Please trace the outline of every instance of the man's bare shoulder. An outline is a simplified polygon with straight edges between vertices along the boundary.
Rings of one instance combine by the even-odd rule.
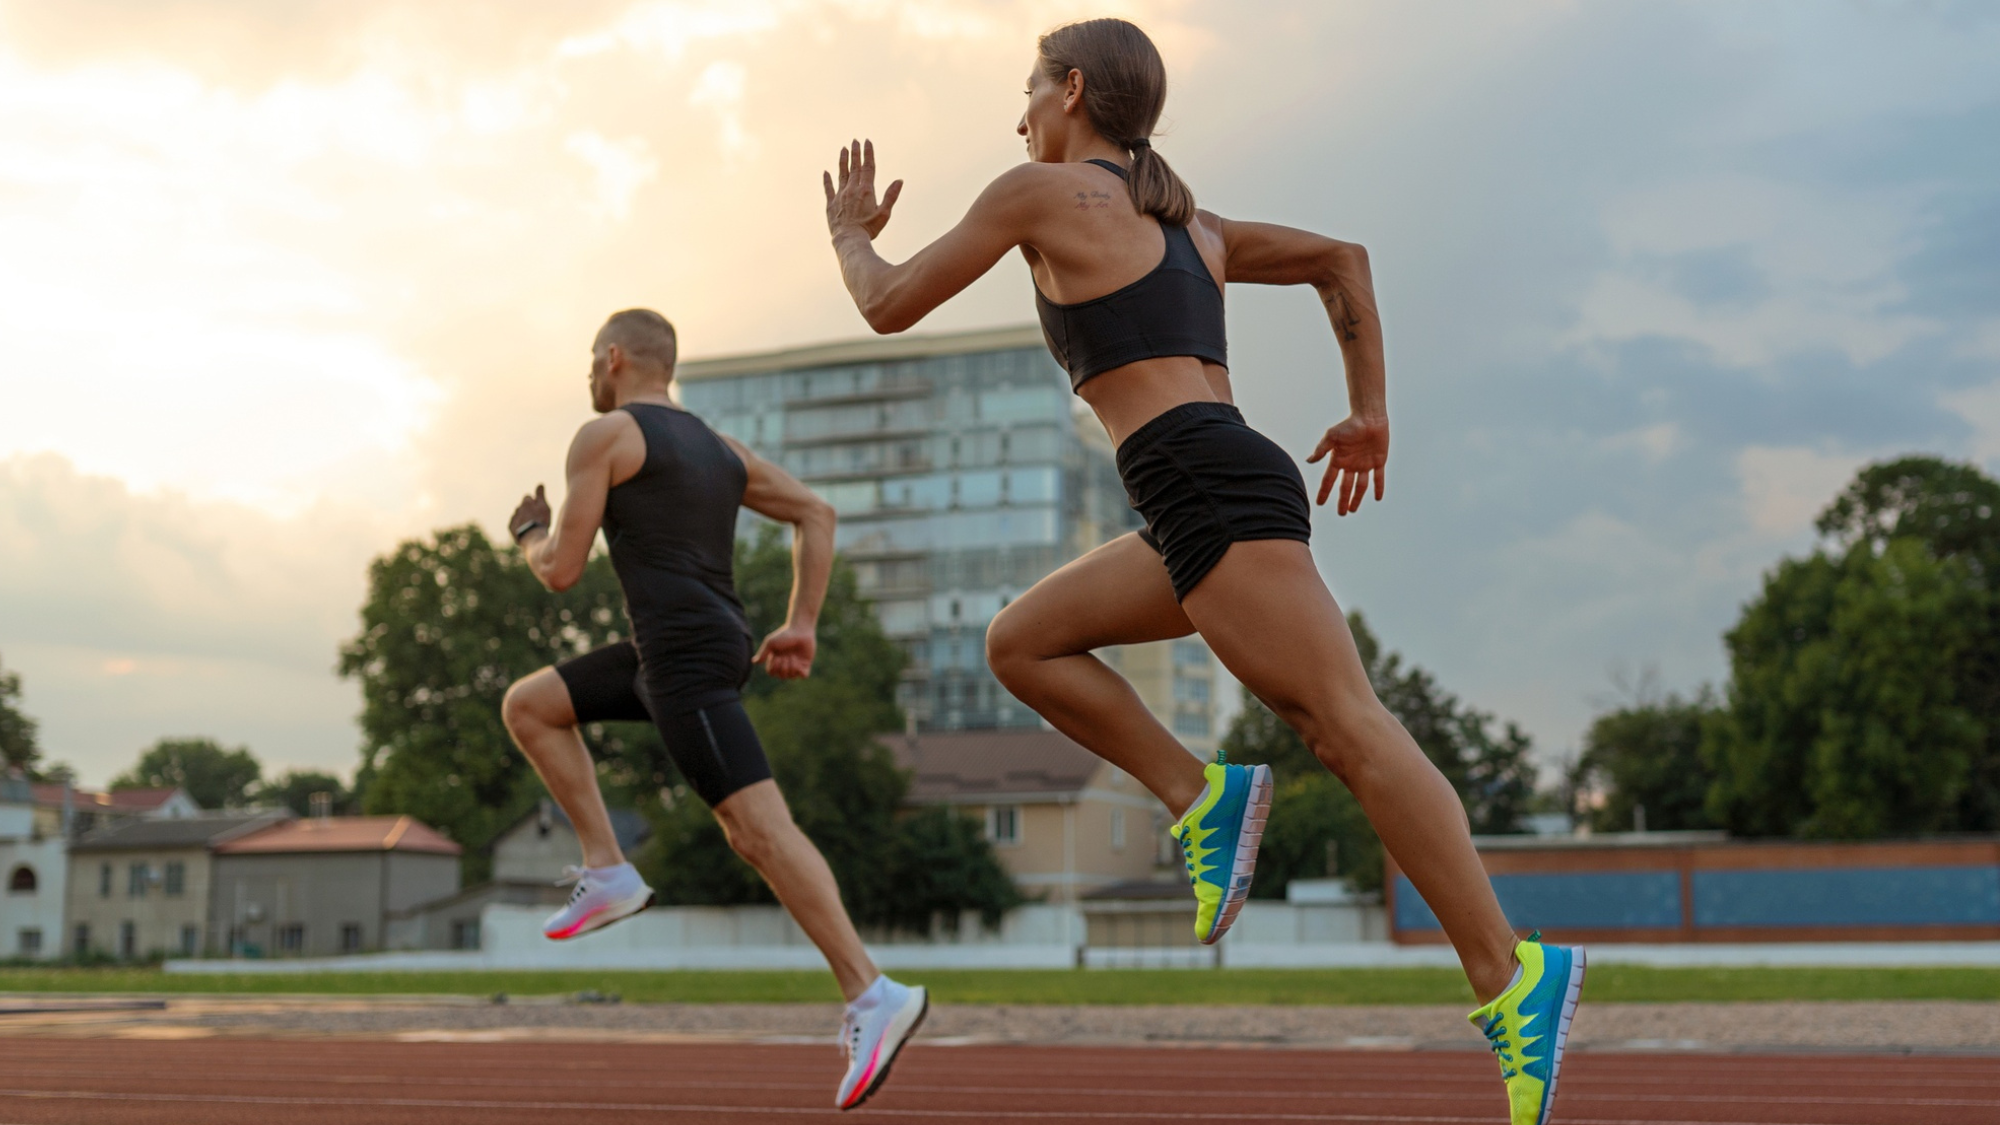
[[[570,452],[572,461],[580,457],[591,459],[608,455],[624,441],[642,437],[636,421],[629,412],[621,409],[614,409],[583,424],[578,430],[571,443]]]

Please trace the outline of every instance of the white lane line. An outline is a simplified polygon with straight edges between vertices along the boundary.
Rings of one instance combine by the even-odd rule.
[[[844,1112],[829,1108],[630,1103],[556,1102],[510,1102],[493,1100],[400,1098],[343,1098],[209,1094],[152,1094],[64,1091],[11,1091],[0,1091],[0,1096],[40,1100],[150,1102],[189,1104],[275,1105],[309,1107],[355,1107],[672,1113],[696,1113],[843,1117],[851,1119],[858,1116],[1032,1120],[1108,1120],[1378,1122],[1400,1125],[1488,1125],[1491,1116],[1274,1113],[1222,1113],[1079,1111],[956,1110],[865,1108]],[[1564,1117],[1565,1125],[1841,1125],[1827,1122],[1768,1122]]]

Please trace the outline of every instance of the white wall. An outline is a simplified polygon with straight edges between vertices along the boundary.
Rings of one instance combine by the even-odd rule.
[[[25,834],[19,838],[0,841],[0,959],[24,957],[20,944],[22,929],[38,929],[41,933],[40,960],[59,960],[67,950],[64,917],[68,865],[65,845],[57,836],[36,840]],[[36,872],[37,888],[33,894],[13,894],[5,889],[14,870],[24,864]],[[24,809],[32,819],[32,808]]]

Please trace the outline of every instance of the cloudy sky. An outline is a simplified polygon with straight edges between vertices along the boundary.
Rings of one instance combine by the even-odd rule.
[[[496,530],[524,486],[554,478],[570,427],[583,419],[586,342],[605,311],[641,303],[669,312],[695,357],[861,334],[826,243],[817,175],[849,136],[873,136],[888,172],[910,182],[882,248],[898,258],[940,232],[1021,150],[1013,131],[1035,33],[1067,19],[1110,12],[1142,21],[1162,45],[1174,84],[1159,148],[1219,213],[1304,225],[1370,246],[1388,330],[1394,447],[1388,504],[1321,525],[1316,548],[1338,596],[1470,702],[1524,722],[1548,755],[1569,749],[1622,668],[1685,690],[1726,672],[1718,637],[1776,559],[1811,548],[1811,515],[1867,459],[1920,449],[2000,467],[2000,8],[1975,3],[1436,3],[910,0],[396,3],[373,0],[0,0],[0,661],[21,674],[48,753],[101,783],[158,735],[203,734],[250,745],[268,764],[352,770],[358,693],[332,674],[336,645],[354,630],[367,560],[405,536],[474,518]],[[1333,344],[1310,293],[1237,289],[1230,310],[1236,382],[1249,419],[1301,455],[1344,408]],[[1026,271],[1011,261],[922,326],[933,331],[1015,323],[1031,317]]]

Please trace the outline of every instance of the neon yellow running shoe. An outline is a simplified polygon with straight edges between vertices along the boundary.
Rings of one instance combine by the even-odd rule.
[[[1539,930],[1515,947],[1520,969],[1513,983],[1497,998],[1469,1015],[1469,1020],[1486,1036],[1498,1060],[1509,1098],[1512,1125],[1546,1125],[1550,1121],[1564,1049],[1579,998],[1585,971],[1584,949],[1541,944]]]
[[[1182,847],[1187,872],[1198,902],[1195,935],[1202,944],[1213,944],[1223,936],[1234,921],[1248,895],[1273,789],[1272,775],[1268,765],[1233,765],[1220,758],[1204,768],[1207,784],[1199,798],[1170,831]]]

